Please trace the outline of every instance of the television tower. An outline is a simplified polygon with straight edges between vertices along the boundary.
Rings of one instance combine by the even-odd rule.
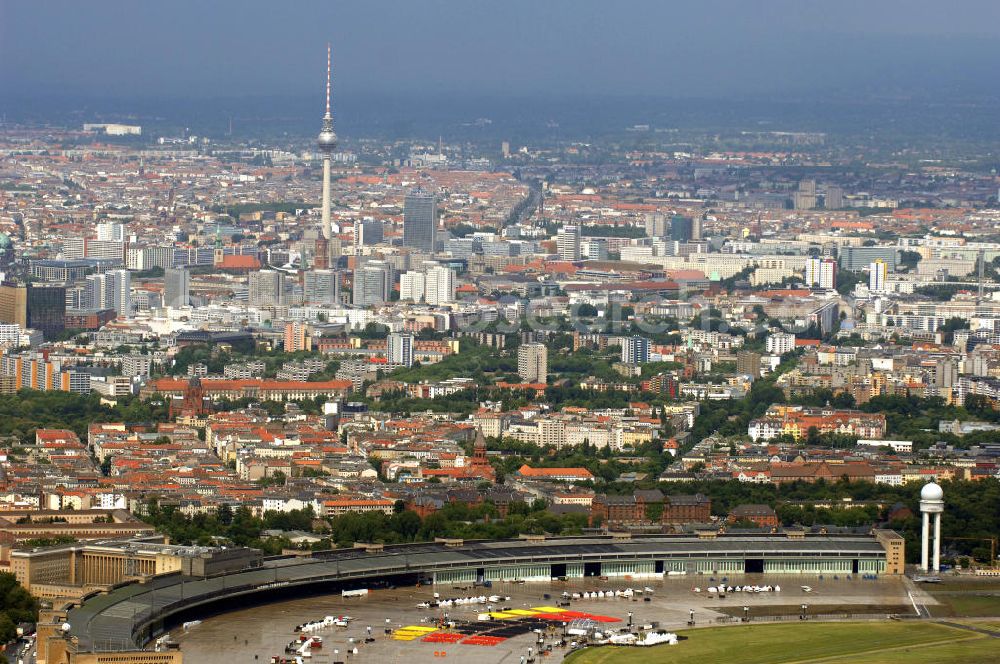
[[[315,248],[314,267],[324,269],[329,268],[330,260],[329,241],[331,237],[330,198],[331,161],[332,155],[337,146],[337,138],[333,126],[333,117],[331,111],[331,50],[328,42],[327,48],[326,110],[322,122],[322,127],[317,139],[317,143],[323,159],[322,206],[322,224]]]

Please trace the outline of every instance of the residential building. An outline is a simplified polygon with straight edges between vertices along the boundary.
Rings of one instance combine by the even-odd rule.
[[[547,347],[541,343],[528,343],[521,345],[518,349],[518,375],[527,383],[547,383]]]
[[[410,367],[413,363],[414,337],[410,334],[391,333],[387,339],[387,358],[390,364]]]
[[[557,248],[557,252],[560,259],[568,261],[578,261],[581,257],[581,234],[579,226],[573,225],[565,225],[557,231],[556,240]]]

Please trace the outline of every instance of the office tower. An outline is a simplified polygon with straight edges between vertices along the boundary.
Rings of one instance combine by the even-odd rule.
[[[839,209],[844,207],[843,196],[843,189],[837,186],[827,185],[824,203],[824,207],[827,209]]]
[[[317,269],[304,272],[303,294],[304,302],[308,304],[335,305],[340,304],[340,272],[335,270],[321,270]]]
[[[876,260],[869,265],[869,290],[874,293],[881,293],[886,291],[886,283],[888,271],[888,265],[882,260]]]
[[[399,365],[408,367],[413,365],[413,357],[414,337],[410,334],[393,333],[387,336],[387,358],[389,363],[393,365]]]
[[[832,289],[836,287],[836,282],[837,264],[832,258],[824,258],[812,257],[806,260],[805,273],[805,282],[807,286],[828,289]]]
[[[750,375],[757,379],[760,375],[761,359],[761,354],[751,351],[741,351],[737,353],[737,373],[743,375]]]
[[[603,238],[591,238],[586,240],[581,241],[581,253],[582,257],[591,260],[607,260],[609,255],[607,240]]]
[[[557,231],[557,252],[561,260],[572,261],[578,261],[581,257],[581,237],[580,228],[575,225],[566,225]]]
[[[404,212],[403,245],[420,249],[432,253],[435,249],[437,218],[437,204],[436,197],[432,194],[419,189],[414,189],[407,194],[404,204]]]
[[[541,343],[528,343],[518,346],[518,374],[525,383],[547,383],[547,347]]]
[[[839,251],[839,260],[841,269],[857,272],[861,271],[871,263],[880,259],[885,262],[889,272],[895,272],[897,251],[895,247],[879,247],[842,247]]]
[[[666,216],[660,213],[647,213],[645,216],[645,227],[646,235],[651,238],[665,238],[668,234],[669,223]]]
[[[670,225],[670,240],[677,242],[689,242],[693,236],[693,223],[691,218],[679,215],[675,215],[671,218]]]
[[[384,228],[382,222],[374,219],[363,219],[355,221],[354,230],[354,244],[356,251],[365,246],[373,246],[383,241],[384,237]]]
[[[648,339],[638,336],[634,336],[623,339],[621,349],[621,362],[625,364],[634,365],[646,363],[649,361],[650,349],[650,344]]]
[[[0,288],[0,323],[19,325],[23,329],[28,328],[27,319],[27,289],[25,285],[3,284]]]
[[[437,248],[437,199],[435,195],[417,187],[407,193],[404,204],[403,227],[403,246],[414,248],[426,253],[433,253]]]
[[[170,268],[165,271],[164,294],[164,306],[174,308],[188,306],[190,299],[190,272],[184,268]]]
[[[284,304],[284,273],[274,270],[260,270],[255,272],[251,272],[249,276],[248,293],[248,301],[251,306],[261,307],[276,306]]]
[[[424,297],[427,303],[433,305],[442,305],[455,301],[455,279],[453,271],[449,268],[439,265],[433,265],[426,270],[424,289]]]
[[[400,299],[404,301],[411,301],[417,303],[424,301],[426,282],[425,274],[417,271],[409,271],[400,276]]]
[[[332,236],[331,221],[331,183],[331,161],[332,155],[337,145],[337,137],[334,131],[331,107],[331,51],[328,43],[327,54],[326,108],[322,121],[322,127],[317,139],[317,144],[322,155],[323,167],[321,225],[321,231],[315,245],[314,267],[318,269],[327,269],[330,265],[329,241]]]
[[[286,324],[284,330],[284,341],[283,346],[285,352],[309,351],[312,350],[312,339],[309,326],[303,322],[295,321]]]
[[[386,261],[370,260],[355,270],[353,288],[353,301],[356,306],[380,305],[389,301],[394,279],[391,266]]]
[[[41,331],[46,339],[51,339],[65,331],[66,287],[57,285],[29,285],[26,294],[27,327]]]

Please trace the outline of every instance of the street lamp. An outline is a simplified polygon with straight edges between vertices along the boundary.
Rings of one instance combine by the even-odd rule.
[[[806,620],[806,612],[807,608],[808,608],[806,604],[802,604],[801,607],[800,620]]]

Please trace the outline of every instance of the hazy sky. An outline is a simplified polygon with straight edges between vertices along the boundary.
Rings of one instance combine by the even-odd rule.
[[[0,96],[27,97],[65,93],[98,97],[296,95],[322,94],[326,40],[334,43],[335,91],[344,94],[440,94],[444,103],[455,95],[582,94],[590,95],[729,96],[776,93],[813,95],[854,89],[892,94],[949,93],[995,94],[1000,70],[1000,0],[458,0],[149,0],[0,0]]]

